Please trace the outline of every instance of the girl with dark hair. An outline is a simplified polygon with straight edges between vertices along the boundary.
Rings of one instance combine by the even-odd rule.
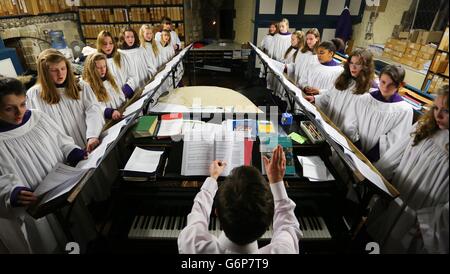
[[[360,149],[367,157],[370,161],[375,162],[395,143],[401,138],[404,133],[409,131],[412,125],[413,119],[413,110],[410,104],[404,101],[397,91],[404,85],[405,70],[400,66],[396,65],[388,65],[381,70],[380,75],[380,85],[379,89],[368,94],[360,96],[351,103],[349,111],[348,120],[346,121],[347,135]]]
[[[426,113],[397,143],[393,145],[375,165],[378,169],[400,192],[400,196],[392,201],[377,199],[368,217],[368,231],[372,238],[381,245],[381,253],[449,253],[449,115],[449,86],[445,85],[437,92],[433,108]]]
[[[306,70],[302,74],[297,84],[302,89],[305,94],[310,95],[315,95],[320,94],[324,90],[330,89],[333,87],[336,80],[338,76],[342,73],[343,69],[341,65],[334,60],[333,57],[336,51],[336,48],[334,44],[330,42],[322,42],[319,46],[317,52],[317,56],[319,60],[320,64],[313,65],[313,66]]]
[[[52,214],[46,216],[36,220],[28,214],[26,210],[28,206],[35,204],[38,200],[34,191],[51,170],[59,163],[66,162],[73,166],[85,158],[85,152],[76,145],[71,137],[65,134],[63,130],[43,111],[27,109],[25,88],[19,80],[12,78],[0,78],[0,214],[0,254],[29,253],[49,253],[62,252],[67,241],[56,219]]]

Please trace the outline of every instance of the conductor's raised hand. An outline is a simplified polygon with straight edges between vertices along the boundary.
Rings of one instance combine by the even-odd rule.
[[[283,179],[286,168],[286,161],[285,154],[281,145],[279,145],[273,150],[273,155],[271,159],[268,159],[265,155],[263,158],[265,169],[270,183],[277,183],[284,180]]]
[[[218,178],[223,172],[227,164],[226,162],[216,160],[212,162],[209,169],[210,173],[210,177],[214,178],[216,181]]]

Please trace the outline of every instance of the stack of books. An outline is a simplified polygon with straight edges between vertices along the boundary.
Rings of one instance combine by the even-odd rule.
[[[134,130],[133,131],[133,136],[136,138],[143,138],[156,136],[156,135],[158,128],[158,116],[144,116],[140,117],[138,122]]]

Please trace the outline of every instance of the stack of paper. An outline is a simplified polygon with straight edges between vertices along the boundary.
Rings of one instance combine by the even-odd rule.
[[[298,159],[303,168],[303,176],[307,178],[311,181],[330,181],[335,180],[334,178],[327,168],[325,164],[319,156],[297,156]]]
[[[136,147],[126,165],[124,171],[136,172],[149,173],[154,173],[159,165],[160,159],[164,151],[154,151],[146,150]]]
[[[181,135],[182,131],[183,123],[183,114],[181,113],[174,113],[172,114],[166,114],[161,116],[161,120],[159,129],[157,135],[159,137],[167,137]]]

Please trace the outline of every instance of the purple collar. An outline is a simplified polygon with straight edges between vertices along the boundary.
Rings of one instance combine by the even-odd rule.
[[[5,132],[13,130],[18,128],[22,126],[28,122],[31,116],[31,113],[33,113],[29,110],[27,110],[24,115],[24,117],[20,125],[15,125],[2,121],[0,121],[0,132]]]
[[[333,58],[331,61],[324,63],[321,64],[325,66],[331,66],[329,67],[334,66],[335,66],[339,65]]]
[[[291,33],[289,32],[283,33],[279,32],[280,35],[285,35],[283,36],[287,35],[291,35]]]
[[[370,93],[372,97],[379,101],[386,103],[394,103],[403,101],[403,99],[397,92],[388,100],[385,99],[382,95],[380,90],[377,90]]]

